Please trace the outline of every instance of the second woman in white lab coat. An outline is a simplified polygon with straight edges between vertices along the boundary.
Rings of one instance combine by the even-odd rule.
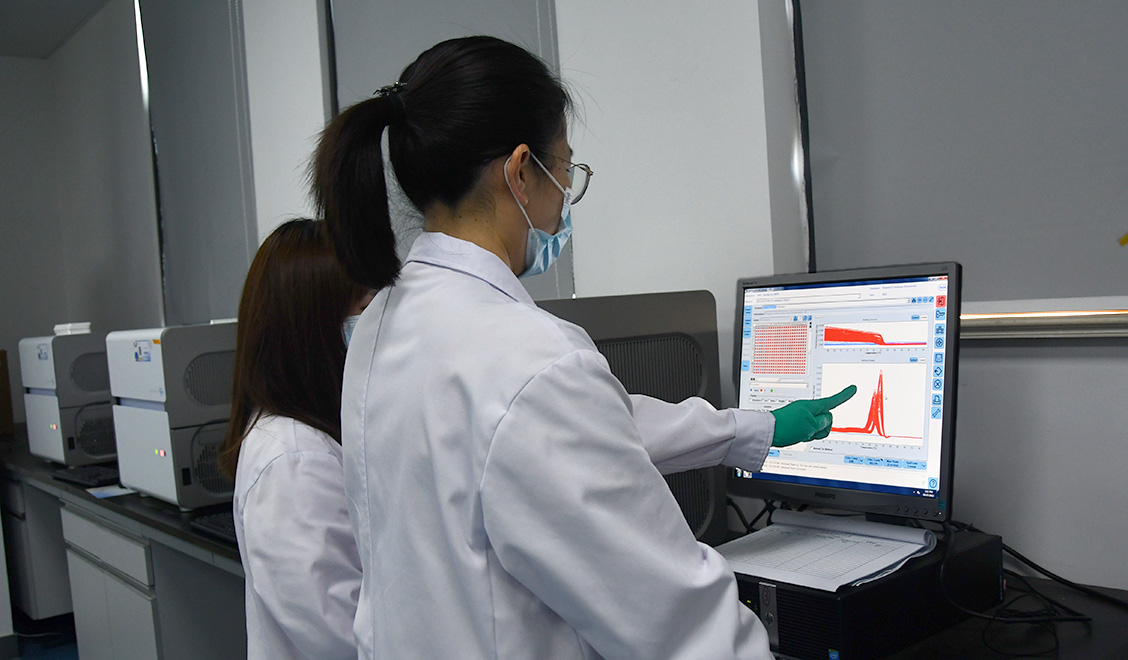
[[[347,515],[341,459],[339,415],[341,383],[346,349],[346,316],[358,314],[372,295],[347,277],[335,257],[321,222],[294,219],[278,227],[261,245],[247,275],[239,308],[233,406],[221,464],[235,479],[233,507],[237,538],[245,575],[248,655],[249,660],[343,660],[357,658],[352,628],[359,593],[361,564]]]
[[[698,398],[677,406],[626,393],[584,331],[537,308],[517,277],[544,272],[571,232],[570,206],[581,200],[591,170],[574,163],[566,132],[567,93],[541,61],[517,46],[485,36],[445,41],[422,54],[395,83],[335,118],[322,137],[315,163],[314,191],[343,262],[354,279],[380,291],[357,325],[346,364],[342,409],[346,491],[364,571],[355,627],[360,658],[554,659],[635,658],[694,660],[770,658],[764,627],[738,600],[734,575],[713,548],[697,543],[660,473],[723,463],[758,470],[770,446],[803,441],[830,430],[829,402],[801,402],[778,414],[714,409]],[[394,179],[424,217],[424,229],[401,268],[389,217],[381,141],[386,128]]]

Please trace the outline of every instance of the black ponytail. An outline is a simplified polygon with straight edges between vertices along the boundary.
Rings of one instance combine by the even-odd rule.
[[[384,130],[390,121],[402,116],[402,108],[394,106],[391,97],[384,95],[367,100],[352,106],[339,115],[324,131],[313,162],[312,179],[315,203],[325,221],[339,258],[349,276],[359,283],[375,289],[381,289],[393,283],[399,274],[401,263],[396,252],[396,241],[389,214],[381,141]]]
[[[454,208],[471,191],[486,165],[524,143],[543,160],[551,143],[561,135],[570,100],[562,84],[540,59],[520,47],[493,37],[478,36],[444,41],[426,51],[404,70],[396,85],[381,90],[379,95],[350,107],[331,122],[322,135],[311,170],[314,198],[348,274],[360,283],[378,290],[395,282],[401,267],[388,207],[381,140],[384,129],[388,128],[389,159],[400,187],[414,206],[423,213],[435,202]]]

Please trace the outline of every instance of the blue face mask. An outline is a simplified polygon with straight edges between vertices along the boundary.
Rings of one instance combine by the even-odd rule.
[[[545,173],[563,195],[560,226],[556,234],[550,234],[534,227],[524,208],[517,199],[512,187],[507,177],[506,182],[529,226],[526,247],[526,270],[519,274],[520,279],[544,273],[556,261],[570,237],[573,229],[570,214],[570,204],[572,196],[571,188],[564,189],[535,156],[530,154],[535,162]]]
[[[346,318],[343,323],[343,334],[346,347],[348,347],[356,324],[360,317],[359,315],[354,315]]]

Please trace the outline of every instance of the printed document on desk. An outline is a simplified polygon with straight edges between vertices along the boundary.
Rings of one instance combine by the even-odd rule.
[[[843,585],[858,585],[894,572],[912,557],[926,554],[936,547],[936,538],[932,531],[855,519],[788,511],[778,511],[773,514],[773,525],[720,546],[716,549],[728,562],[732,570],[737,573],[833,592]]]

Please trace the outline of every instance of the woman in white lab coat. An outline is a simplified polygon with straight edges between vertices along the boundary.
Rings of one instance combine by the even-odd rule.
[[[352,628],[360,586],[361,565],[346,508],[341,459],[339,413],[341,384],[346,348],[346,317],[360,312],[372,294],[348,278],[338,263],[321,222],[294,219],[278,227],[261,245],[249,269],[240,301],[232,413],[220,465],[235,478],[233,505],[236,534],[245,575],[248,657],[252,660],[333,660],[357,657]]]
[[[659,658],[673,660],[770,657],[765,629],[738,600],[734,576],[717,552],[696,542],[661,474],[721,463],[757,470],[770,447],[827,435],[832,402],[799,402],[776,414],[714,409],[698,398],[677,406],[626,393],[584,331],[537,308],[517,278],[545,271],[571,232],[570,206],[581,199],[591,175],[587,166],[574,164],[566,133],[567,93],[541,61],[517,46],[487,36],[438,43],[405,69],[398,81],[338,116],[323,134],[313,166],[314,193],[344,264],[354,279],[380,291],[357,324],[346,364],[341,413],[346,492],[364,569],[355,627],[360,658],[501,659]],[[385,130],[394,179],[424,218],[424,229],[402,265],[396,255],[387,199],[381,140]]]

